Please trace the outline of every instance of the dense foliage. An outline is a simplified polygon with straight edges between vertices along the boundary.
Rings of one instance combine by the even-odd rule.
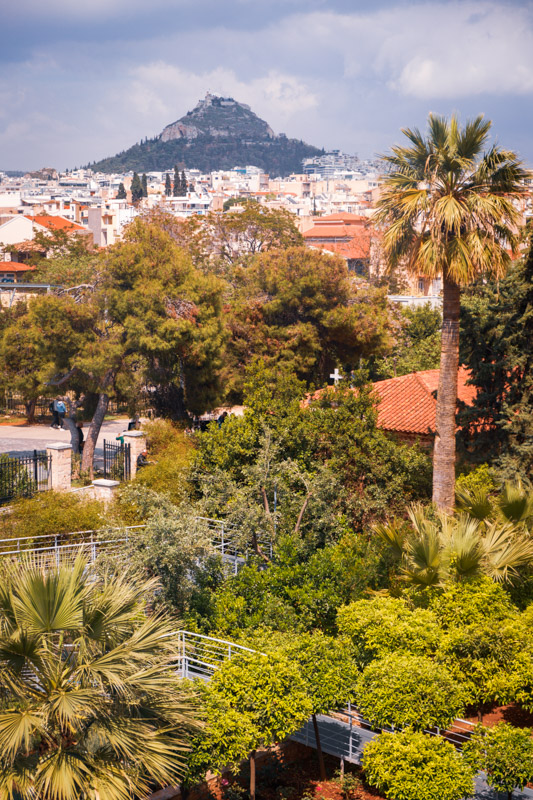
[[[423,733],[408,730],[401,733],[383,733],[366,746],[363,756],[363,765],[368,782],[379,789],[391,800],[456,800],[472,794],[474,788],[473,772],[452,744],[439,737],[429,736]]]

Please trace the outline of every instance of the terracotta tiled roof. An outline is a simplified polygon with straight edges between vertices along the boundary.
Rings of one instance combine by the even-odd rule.
[[[54,215],[37,215],[33,217],[29,216],[27,218],[36,223],[50,230],[74,231],[75,230],[86,231],[86,228],[62,217]]]
[[[435,432],[436,408],[436,399],[433,393],[437,390],[440,370],[436,369],[418,372],[374,383],[374,391],[379,396],[378,415],[378,427],[386,430],[417,434],[426,434]],[[466,382],[470,375],[466,368],[460,367],[458,377],[458,399],[471,406],[476,395],[476,387],[467,385]]]
[[[320,226],[316,225],[304,232],[303,235],[305,239],[316,238],[326,238],[330,237],[335,238],[352,236],[354,232],[347,227],[339,224],[340,225],[334,225]]]
[[[435,433],[436,411],[436,397],[432,394],[437,391],[440,369],[412,373],[402,376],[373,383],[373,389],[378,398],[378,427],[387,431],[420,435]],[[477,388],[466,384],[471,372],[461,366],[458,375],[458,399],[469,405],[473,403]],[[302,402],[303,407],[309,406],[310,402],[319,398],[324,390],[317,390]]]
[[[345,213],[341,212],[324,216],[323,217],[315,218],[315,222],[322,222],[326,223],[330,221],[359,222],[363,222],[365,223],[369,220],[365,216],[347,212]]]
[[[22,272],[29,271],[35,268],[31,266],[20,262],[8,261],[0,261],[0,272]]]

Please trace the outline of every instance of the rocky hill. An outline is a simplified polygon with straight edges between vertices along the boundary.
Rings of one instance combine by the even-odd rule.
[[[299,140],[289,139],[283,134],[276,136],[268,124],[251,111],[250,107],[231,98],[225,98],[207,94],[205,99],[200,101],[192,111],[164,128],[160,135],[150,140],[146,140],[114,156],[89,165],[94,170],[105,172],[172,170],[176,164],[181,168],[197,168],[204,172],[221,169],[230,169],[236,166],[254,165],[260,167],[273,176],[279,176],[301,171],[303,158],[319,155],[322,151]]]

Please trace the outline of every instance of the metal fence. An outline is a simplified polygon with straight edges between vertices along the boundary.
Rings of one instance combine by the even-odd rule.
[[[19,497],[29,497],[38,492],[49,489],[51,477],[51,459],[45,451],[34,450],[32,455],[24,456],[12,456],[8,454],[0,455],[0,505],[7,503]]]
[[[179,634],[180,638],[180,654],[178,662],[178,670],[182,678],[209,680],[215,671],[226,661],[236,654],[246,652],[257,652],[238,644],[182,630]]]
[[[115,443],[104,440],[103,445],[103,464],[104,478],[113,480],[126,481],[130,479],[131,475],[131,449],[130,444],[121,442]]]
[[[52,565],[68,562],[74,559],[81,550],[89,563],[93,562],[102,551],[118,547],[127,542],[131,531],[143,529],[146,525],[139,525],[62,533],[0,540],[0,558],[5,557],[18,558],[23,554],[30,554]],[[194,518],[206,524],[212,534],[212,543],[214,551],[221,556],[224,567],[231,573],[236,574],[246,563],[253,551],[251,547],[240,544],[237,529],[221,520],[201,517]],[[263,551],[273,557],[272,542],[260,539]],[[113,531],[123,531],[123,536],[109,535]]]

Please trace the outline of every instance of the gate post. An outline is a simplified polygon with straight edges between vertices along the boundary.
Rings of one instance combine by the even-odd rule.
[[[137,458],[146,448],[146,435],[141,431],[129,431],[123,433],[124,442],[130,444],[130,477],[132,480],[135,476],[137,471]]]
[[[70,491],[71,487],[71,459],[72,449],[70,444],[64,443],[48,443],[46,447],[47,456],[51,458],[51,466],[49,476],[49,488],[56,491]]]

